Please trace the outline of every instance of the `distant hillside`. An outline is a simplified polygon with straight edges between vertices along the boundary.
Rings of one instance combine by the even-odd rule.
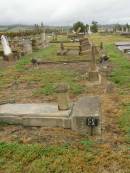
[[[0,26],[0,31],[3,32],[1,31],[6,32],[16,32],[20,31],[29,30],[33,28],[33,26],[21,25],[13,25],[9,26]]]

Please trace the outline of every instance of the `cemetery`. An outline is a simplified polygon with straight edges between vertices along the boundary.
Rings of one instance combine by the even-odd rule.
[[[87,33],[82,33],[80,26],[75,32],[70,30],[66,32],[57,31],[49,33],[44,28],[35,26],[31,31],[9,32],[1,32],[0,57],[0,172],[20,173],[24,172],[35,173],[63,172],[67,173],[71,172],[81,173],[107,173],[111,172],[116,173],[129,173],[130,168],[129,159],[130,154],[129,150],[130,138],[129,132],[130,128],[130,88],[130,41],[128,36],[115,32],[103,34],[99,32],[93,33],[89,25]]]

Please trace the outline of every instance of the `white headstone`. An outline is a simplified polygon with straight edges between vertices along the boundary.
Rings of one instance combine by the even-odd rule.
[[[46,40],[46,33],[45,32],[41,34],[42,43],[43,42],[47,41]]]
[[[89,24],[88,33],[90,36],[92,34],[91,30],[91,26]]]
[[[9,56],[12,52],[8,42],[7,37],[6,38],[3,34],[1,37],[1,41],[4,53],[5,56]]]

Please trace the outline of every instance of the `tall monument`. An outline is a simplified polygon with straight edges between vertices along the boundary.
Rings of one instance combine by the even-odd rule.
[[[12,52],[8,42],[7,37],[6,38],[3,34],[1,37],[1,41],[4,53],[4,56],[9,56]]]

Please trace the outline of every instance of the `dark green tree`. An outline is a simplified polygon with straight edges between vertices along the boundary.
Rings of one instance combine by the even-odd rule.
[[[98,32],[98,22],[94,21],[93,20],[91,27],[91,31],[94,33]]]
[[[122,30],[122,26],[120,24],[116,24],[114,28],[115,32],[116,30],[121,31]]]
[[[86,32],[88,32],[89,26],[90,25],[86,24]]]
[[[73,24],[73,29],[76,33],[80,27],[80,32],[85,32],[86,28],[86,27],[83,22],[77,21],[79,22],[77,22]]]
[[[125,27],[128,29],[130,29],[130,25],[127,23]]]

